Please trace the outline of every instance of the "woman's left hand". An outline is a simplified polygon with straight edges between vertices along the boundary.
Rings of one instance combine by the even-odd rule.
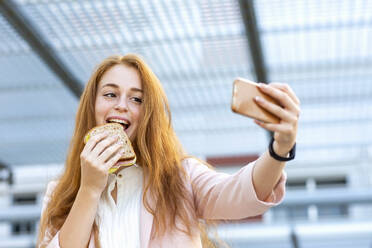
[[[260,83],[259,89],[264,93],[275,99],[280,104],[278,105],[269,102],[262,98],[255,99],[257,104],[276,116],[281,120],[278,124],[266,123],[256,120],[255,123],[267,130],[274,132],[274,138],[275,140],[273,146],[275,152],[279,155],[283,156],[287,155],[294,145],[295,145],[298,126],[298,121],[300,113],[300,101],[288,84],[278,83],[274,83],[266,84]]]

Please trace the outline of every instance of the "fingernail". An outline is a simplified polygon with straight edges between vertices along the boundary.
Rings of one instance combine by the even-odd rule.
[[[257,101],[261,101],[261,98],[258,96],[256,96],[255,99]]]

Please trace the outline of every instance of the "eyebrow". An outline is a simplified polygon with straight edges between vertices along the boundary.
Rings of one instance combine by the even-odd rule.
[[[120,87],[116,84],[108,83],[101,87],[103,89],[105,87],[109,87],[109,86],[114,88],[118,88]],[[143,93],[143,90],[138,88],[133,87],[129,89],[132,91],[139,92]]]

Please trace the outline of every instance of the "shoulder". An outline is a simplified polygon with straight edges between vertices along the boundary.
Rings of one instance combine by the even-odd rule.
[[[54,191],[54,190],[58,184],[58,180],[54,180],[50,181],[47,185],[47,189],[46,192],[51,191],[49,192],[53,191]]]
[[[213,166],[202,160],[198,158],[192,156],[188,156],[182,160],[182,165],[185,170],[189,176],[190,175],[192,177],[196,175],[198,175],[202,173],[206,173],[211,172],[215,173]]]
[[[58,180],[51,180],[53,181],[49,181],[46,187],[45,194],[45,198],[50,198],[52,194],[56,188],[59,182]]]
[[[185,158],[181,161],[183,167],[188,171],[188,170],[192,170],[198,167],[204,167],[208,168],[208,166],[206,162],[202,161],[202,160],[195,157],[189,156]]]
[[[43,213],[51,198],[51,196],[53,192],[58,184],[58,181],[56,180],[51,180],[47,185],[45,195],[42,204],[42,208],[41,212]]]

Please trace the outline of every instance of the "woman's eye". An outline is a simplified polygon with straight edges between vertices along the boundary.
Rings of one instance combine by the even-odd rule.
[[[140,103],[142,103],[142,99],[137,97],[133,97],[132,99],[137,102]]]
[[[104,96],[113,97],[117,96],[113,93],[106,93],[108,94],[104,94]]]

